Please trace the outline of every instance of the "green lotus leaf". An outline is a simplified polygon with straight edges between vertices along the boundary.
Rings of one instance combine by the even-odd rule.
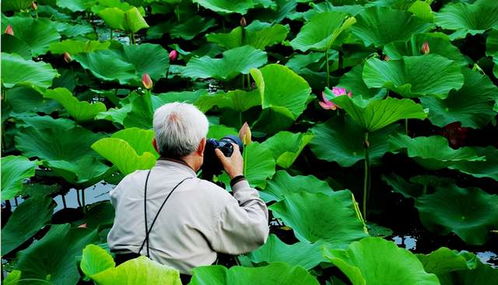
[[[443,234],[454,233],[467,243],[475,245],[480,245],[486,242],[490,230],[495,229],[498,225],[498,195],[491,195],[477,188],[461,188],[455,185],[447,187],[438,187],[435,193],[421,196],[416,201],[415,205],[419,212],[420,218],[425,227],[432,231]]]
[[[53,23],[47,19],[34,19],[30,17],[21,17],[18,16],[14,17],[1,19],[7,24],[10,24],[13,28],[15,37],[23,41],[29,45],[31,49],[33,57],[45,54],[48,50],[51,43],[59,40],[60,36]]]
[[[99,50],[107,50],[110,46],[111,42],[107,41],[105,42],[86,40],[87,41],[81,40],[75,40],[69,39],[63,41],[50,44],[49,51],[53,54],[62,54],[66,52],[72,55],[83,53],[87,53]]]
[[[3,284],[6,285],[17,285],[19,282],[21,278],[21,271],[17,270],[12,270],[3,281]],[[2,4],[4,3],[3,1]],[[2,8],[3,10],[3,7]]]
[[[31,183],[24,185],[23,189],[21,193],[22,196],[26,196],[32,198],[42,198],[48,196],[57,192],[60,192],[61,188],[60,185],[56,184],[48,185],[46,184]]]
[[[94,150],[102,156],[113,163],[118,168],[120,172],[126,175],[141,169],[150,169],[155,165],[156,157],[152,154],[148,152],[145,152],[140,155],[138,155],[136,150],[125,140],[118,138],[104,138],[95,142],[91,147]]]
[[[154,111],[163,105],[168,103],[179,102],[183,102],[187,103],[194,104],[202,111],[204,112],[208,110],[201,107],[202,104],[198,103],[203,97],[208,95],[208,91],[204,89],[198,89],[200,90],[192,91],[170,92],[165,93],[157,94],[151,97],[152,105]]]
[[[479,156],[484,156],[486,161],[462,161],[454,162],[448,166],[450,169],[454,169],[467,174],[480,178],[487,177],[498,181],[498,149],[489,145],[488,147],[475,147],[473,148]]]
[[[93,4],[91,7],[91,11],[96,14],[100,11],[105,9],[106,8],[118,8],[122,10],[128,10],[134,7],[130,3],[113,0],[98,0],[97,3],[91,3]],[[138,8],[138,9],[141,15],[145,16],[145,10],[141,7]],[[138,1],[129,1],[132,2],[140,2]]]
[[[422,106],[409,99],[396,99],[391,97],[380,100],[363,101],[360,97],[353,97],[353,99],[347,96],[339,96],[331,100],[336,104],[347,112],[353,119],[357,123],[367,131],[372,132],[383,128],[401,119],[424,119],[427,115],[422,108]]]
[[[403,56],[415,56],[424,55],[421,49],[422,45],[427,42],[430,48],[430,54],[440,55],[456,62],[462,66],[469,64],[467,60],[462,54],[457,47],[452,44],[448,36],[442,33],[424,33],[422,34],[415,34],[407,41],[398,41],[387,44],[384,48],[384,53],[392,60],[399,60],[403,58]]]
[[[44,166],[51,168],[53,175],[62,177],[71,184],[81,184],[78,186],[82,188],[91,186],[105,178],[108,175],[116,171],[103,163],[100,157],[85,156],[76,161],[57,160],[45,161]]]
[[[121,139],[125,141],[135,150],[138,155],[148,152],[154,154],[157,158],[159,155],[154,148],[152,144],[152,140],[154,139],[154,131],[150,130],[146,130],[133,127],[134,128],[126,128],[115,133],[110,137]]]
[[[85,35],[92,36],[88,34],[91,34],[95,33],[95,32],[91,24],[72,24],[64,22],[56,22],[54,23],[55,25],[57,30],[61,35],[66,37],[69,38],[75,38],[80,37]]]
[[[3,107],[9,106],[12,112],[17,114],[10,114],[14,117],[21,113],[41,113],[50,114],[56,110],[61,108],[58,102],[48,99],[44,98],[41,92],[35,90],[29,87],[23,86],[19,86],[6,90],[6,95],[4,98]],[[5,111],[3,114],[4,115],[8,114]]]
[[[498,29],[491,30],[488,34],[486,42],[486,53],[488,56],[492,56],[497,57],[498,55]]]
[[[447,139],[441,136],[418,137],[414,138],[401,134],[398,134],[390,137],[389,141],[392,151],[398,151],[406,148],[408,157],[415,158],[418,163],[427,168],[432,169],[438,169],[447,167],[455,162],[466,161],[484,161],[486,157],[478,155],[472,147],[463,147],[455,150],[448,145]]]
[[[35,169],[38,164],[36,161],[31,161],[25,157],[21,156],[17,156],[9,155],[11,156],[1,157],[1,197],[2,201],[11,199],[15,197],[22,191],[23,183],[25,180],[35,175]]]
[[[106,111],[106,105],[100,102],[91,103],[84,101],[79,101],[77,97],[73,96],[71,92],[65,88],[55,88],[57,89],[47,90],[43,97],[53,99],[60,103],[67,111],[72,117],[78,121],[85,121],[92,120],[98,113]]]
[[[63,8],[65,8],[73,12],[81,12],[86,10],[91,7],[91,3],[95,1],[75,0],[56,0],[57,6]]]
[[[226,92],[219,92],[212,94],[205,92],[195,101],[195,105],[202,111],[205,112],[210,110],[216,106],[220,108],[228,108],[238,112],[243,112],[248,110],[253,107],[261,104],[261,98],[257,89],[251,91],[239,90],[234,90]]]
[[[234,78],[241,73],[243,74],[247,74],[251,68],[256,68],[263,65],[267,62],[267,57],[266,53],[250,46],[244,46],[228,50],[223,53],[223,58],[213,58],[206,56],[199,58],[193,58],[188,62],[183,74],[184,76],[196,79],[197,78],[213,78],[221,80],[229,80]]]
[[[462,87],[464,80],[460,67],[456,62],[435,54],[430,55],[403,57],[399,60],[382,61],[374,58],[366,61],[363,73],[363,77],[367,86],[371,88],[380,88],[385,87],[405,97],[434,96],[443,99],[447,97],[449,92],[454,89],[457,90]]]
[[[126,31],[127,32],[136,33],[142,29],[150,27],[149,26],[143,17],[140,11],[135,7],[133,7],[127,10],[123,10],[117,7],[113,7],[111,8],[106,8],[99,11],[96,14],[103,19],[106,24],[112,28]]]
[[[271,150],[276,161],[278,166],[284,168],[288,168],[292,165],[304,148],[311,140],[313,137],[313,135],[309,133],[293,133],[286,131],[282,131],[271,137],[263,142],[262,145],[266,146]]]
[[[179,271],[170,267],[155,262],[144,256],[140,256],[140,257],[127,261],[116,267],[110,268],[99,273],[91,275],[90,278],[98,284],[107,285],[133,284],[139,280],[141,284],[159,285],[164,284],[181,285],[180,275]]]
[[[190,40],[194,38],[198,35],[205,32],[207,30],[216,25],[216,21],[214,19],[210,19],[196,15],[193,16],[183,17],[181,22],[174,21],[170,21],[156,25],[147,30],[147,39],[161,39],[164,34],[168,34],[172,38],[181,38],[186,40]]]
[[[498,28],[498,8],[494,0],[479,0],[472,4],[464,3],[459,3],[449,4],[443,7],[436,15],[436,24],[445,29],[455,31],[450,37],[452,39],[464,38],[468,34],[474,35],[483,33],[487,30],[493,28]]]
[[[2,1],[1,6],[1,8],[3,12],[12,11],[16,11],[23,10],[31,6],[32,1],[28,0],[13,0],[11,1]]]
[[[274,134],[286,129],[292,126],[295,121],[294,116],[290,110],[286,107],[280,106],[272,106],[272,107],[264,109],[260,114],[258,119],[255,121],[251,127],[254,131],[269,135],[270,134]]]
[[[426,272],[431,273],[438,275],[459,270],[470,270],[475,269],[477,265],[476,261],[477,257],[474,255],[464,251],[459,253],[455,250],[451,250],[445,247],[442,247],[434,251],[429,254],[417,254],[418,258],[422,263]]]
[[[308,50],[324,51],[329,49],[343,32],[347,30],[356,23],[356,19],[353,17],[348,17],[347,14],[338,12],[324,12],[315,15],[304,25],[294,40],[290,42],[291,46],[295,49],[300,50],[304,52]]]
[[[31,47],[24,41],[8,34],[2,34],[1,36],[2,48],[2,52],[12,54],[16,54],[27,60],[31,59],[32,57]]]
[[[438,275],[439,280],[440,280],[442,285],[464,284],[467,285],[479,285],[483,284],[488,285],[492,285],[498,282],[498,269],[491,267],[490,265],[484,264],[476,257],[476,268],[471,270],[461,270],[442,274]]]
[[[238,131],[235,128],[229,127],[222,125],[211,125],[210,124],[209,129],[207,136],[209,138],[214,138],[219,140],[220,139],[227,135],[232,134],[237,134]]]
[[[382,180],[386,182],[390,186],[394,192],[400,193],[402,195],[406,198],[415,198],[420,196],[425,192],[422,186],[410,183],[403,178],[397,175],[393,174],[387,175],[382,175]]]
[[[147,92],[143,95],[140,95],[134,92],[130,94],[130,99],[129,108],[125,105],[122,109],[128,110],[123,120],[122,124],[127,128],[136,127],[144,129],[148,129],[152,128],[153,116],[154,111],[152,105],[152,98],[151,94]]]
[[[203,7],[212,11],[220,13],[225,13],[229,14],[232,13],[236,13],[244,15],[247,11],[255,6],[256,2],[252,0],[242,0],[238,1],[224,0],[193,0],[193,3],[197,3]]]
[[[434,22],[434,16],[430,3],[421,0],[417,0],[409,7],[408,11],[412,13],[419,18],[422,19],[427,22]]]
[[[28,240],[50,222],[55,204],[50,197],[44,197],[40,198],[30,198],[26,200],[18,206],[9,218],[6,225],[2,228],[1,245],[2,256],[6,255]]]
[[[366,9],[356,16],[357,22],[352,28],[352,33],[364,42],[366,46],[373,45],[377,47],[380,47],[394,41],[405,40],[409,39],[413,34],[427,32],[432,26],[432,25],[406,11],[398,10],[382,7],[371,7]]]
[[[357,242],[352,242],[346,250],[324,250],[324,256],[327,258],[346,275],[353,285],[375,284],[392,285],[402,284],[407,285],[436,285],[440,284],[436,275],[427,273],[420,262],[415,255],[405,249],[399,248],[393,243],[377,237],[369,237]]]
[[[476,71],[465,68],[463,69],[464,81],[463,87],[457,91],[451,91],[448,97],[442,100],[434,97],[424,97],[420,98],[421,102],[424,107],[429,109],[429,119],[434,125],[442,127],[454,122],[460,122],[463,127],[479,128],[483,127],[487,124],[497,115],[493,108],[494,103],[498,98],[498,89],[488,77]]]
[[[32,87],[49,88],[52,84],[52,80],[59,75],[55,69],[53,69],[51,65],[43,62],[35,62],[31,60],[24,60],[21,56],[13,54],[2,53],[1,67],[2,71],[2,84],[7,88],[11,88],[17,85],[24,85]]]
[[[349,92],[350,92],[355,96],[360,96],[364,99],[374,98],[384,98],[387,93],[385,89],[379,89],[369,88],[364,82],[362,77],[363,69],[363,65],[357,65],[348,72],[341,77],[337,87],[344,88]]]
[[[303,18],[308,21],[310,19],[315,15],[319,13],[328,12],[339,12],[346,13],[349,15],[355,16],[366,8],[359,4],[366,4],[367,1],[363,0],[352,0],[354,1],[346,0],[340,0],[335,2],[330,1],[318,3],[310,3],[312,8],[302,14]],[[344,6],[338,6],[342,4]]]
[[[58,225],[52,225],[50,231],[41,239],[29,247],[18,254],[17,262],[15,268],[22,271],[22,279],[35,279],[48,280],[50,284],[61,285],[75,284],[80,280],[80,275],[78,271],[76,258],[81,255],[82,250],[86,245],[96,241],[98,239],[96,230],[92,231],[88,229],[77,228],[71,229],[71,224],[62,224]]]
[[[259,187],[263,188],[266,184],[266,180],[272,176],[275,172],[276,163],[274,159],[271,151],[265,146],[261,144],[254,142],[247,146],[244,151],[245,164],[244,166],[245,170],[244,173],[246,177],[250,184],[254,187]]]
[[[252,69],[251,74],[255,81],[261,96],[262,106],[263,109],[270,108],[287,116],[294,120],[303,112],[307,105],[311,89],[306,81],[287,67],[279,64],[270,64],[260,69]]]
[[[107,251],[102,248],[98,246],[93,244],[88,244],[83,250],[82,258],[81,260],[80,267],[83,273],[88,277],[101,272],[110,268],[115,268],[115,263],[111,255]]]
[[[245,256],[241,257],[247,259],[254,264],[266,262],[267,263],[284,262],[290,265],[301,266],[307,270],[309,270],[316,266],[321,262],[326,260],[322,257],[321,250],[321,243],[298,242],[290,245],[282,241],[275,235],[271,234],[265,244],[256,250],[249,253]]]
[[[279,284],[317,285],[319,284],[315,277],[308,272],[301,266],[293,266],[286,263],[276,262],[263,267],[251,267],[233,266],[229,269],[220,265],[205,266],[194,268],[192,280],[189,284],[194,285],[225,284],[232,284],[245,285],[258,284],[262,285]]]
[[[311,175],[305,176],[292,176],[285,171],[279,170],[267,184],[265,190],[259,192],[261,197],[265,202],[278,201],[284,200],[286,196],[295,193],[307,192],[312,193],[321,193],[328,194],[333,191],[327,183]]]
[[[350,119],[343,120],[339,118],[335,117],[326,122],[317,125],[311,129],[314,136],[310,143],[310,147],[317,158],[331,162],[335,162],[344,167],[349,167],[365,158],[365,153],[364,140],[365,132],[363,128]],[[369,140],[370,145],[369,152],[369,156],[372,164],[378,164],[382,156],[389,151],[389,145],[385,138],[397,131],[398,127],[394,125],[369,133]]]
[[[207,40],[217,44],[228,49],[230,49],[246,45],[250,45],[258,49],[264,50],[265,48],[282,42],[286,38],[290,27],[279,24],[273,25],[256,20],[244,28],[239,26],[228,33],[214,33],[206,35]]]
[[[356,202],[351,192],[347,190],[332,192],[328,194],[303,192],[286,195],[285,199],[276,203],[269,207],[275,217],[279,218],[288,226],[292,228],[297,238],[302,241],[316,242],[322,240],[328,243],[335,248],[340,248],[345,247],[351,242],[362,238],[368,236],[365,225],[358,210]]]

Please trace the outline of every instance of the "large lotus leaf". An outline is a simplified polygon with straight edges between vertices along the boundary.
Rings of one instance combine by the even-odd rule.
[[[326,260],[322,257],[321,250],[321,243],[298,242],[290,245],[282,241],[275,235],[271,234],[265,244],[256,250],[249,253],[244,257],[251,261],[254,264],[266,262],[266,263],[283,262],[287,263],[291,265],[301,266],[307,270],[311,269],[316,266],[321,262]]]
[[[366,8],[359,4],[366,4],[367,0],[337,0],[333,1],[329,1],[317,3],[312,3],[311,5],[312,9],[310,9],[302,14],[302,16],[305,20],[309,20],[315,15],[319,13],[334,11],[337,12],[342,12],[354,16],[358,14]]]
[[[17,262],[15,267],[22,272],[22,278],[25,279],[31,278],[31,280],[36,279],[49,280],[49,283],[57,285],[74,285],[78,283],[80,276],[77,266],[77,256],[81,256],[81,252],[86,245],[97,240],[97,231],[92,231],[88,229],[78,228],[71,229],[70,223],[60,225],[52,225],[50,231],[40,240],[18,254]]]
[[[416,256],[407,250],[397,247],[395,243],[376,237],[368,237],[360,241],[351,243],[348,249],[344,250],[324,250],[324,256],[327,258],[346,275],[353,285],[377,284],[390,285],[436,285],[440,284],[436,275],[427,273]]]
[[[272,179],[268,182],[264,191],[259,192],[261,197],[265,202],[278,201],[284,200],[286,196],[295,193],[307,192],[312,193],[321,193],[328,194],[333,191],[327,183],[311,175],[305,176],[292,176],[285,171],[279,170]]]
[[[2,34],[1,36],[2,48],[2,52],[12,54],[16,54],[27,60],[31,59],[32,58],[31,47],[24,41],[8,34]]]
[[[195,102],[195,104],[201,111],[205,112],[211,109],[216,106],[220,108],[228,108],[238,112],[243,112],[248,110],[253,107],[261,104],[261,98],[257,89],[251,91],[239,90],[234,90],[227,92],[218,92],[214,94],[209,94],[208,92],[204,92]]]
[[[49,88],[52,84],[52,80],[59,75],[55,69],[53,69],[51,65],[43,62],[35,62],[31,60],[24,60],[21,56],[13,54],[2,53],[1,67],[2,71],[2,75],[1,80],[3,85],[7,88],[11,88],[17,85],[24,85],[32,87]]]
[[[142,29],[150,27],[149,26],[141,14],[141,13],[135,6],[127,10],[123,10],[117,7],[112,7],[110,8],[106,8],[99,11],[96,14],[103,19],[106,24],[112,28],[126,31],[127,32],[135,33]]]
[[[98,41],[84,40],[78,40],[68,39],[63,41],[50,44],[49,51],[53,54],[63,54],[66,52],[72,55],[83,53],[87,53],[99,50],[104,50],[108,49],[111,43],[110,41],[102,42]]]
[[[135,127],[144,129],[148,129],[152,128],[153,116],[154,111],[152,104],[152,98],[151,94],[147,92],[143,96],[133,92],[130,96],[129,110],[124,118],[122,123],[126,128]],[[124,106],[123,109],[127,110],[127,106]]]
[[[288,168],[292,165],[306,145],[310,142],[313,137],[313,135],[309,133],[293,133],[286,131],[282,131],[271,137],[263,142],[262,144],[269,148],[272,152],[278,166],[284,168]]]
[[[398,134],[390,137],[389,141],[392,151],[398,151],[406,148],[408,157],[416,158],[416,161],[425,167],[431,169],[438,169],[447,167],[455,162],[466,161],[484,161],[486,157],[478,155],[472,147],[462,147],[458,149],[454,149],[449,146],[447,139],[441,136],[434,136],[410,138],[408,135]]]
[[[107,269],[115,267],[115,263],[111,255],[105,250],[97,245],[89,244],[83,250],[82,258],[81,260],[80,267],[83,273],[88,277],[103,271]]]
[[[295,49],[300,50],[304,52],[311,49],[312,50],[324,51],[329,49],[341,34],[355,24],[356,20],[354,17],[348,18],[346,13],[336,12],[324,12],[315,15],[304,25],[294,40],[290,42],[291,46]]]
[[[301,266],[293,266],[286,263],[277,262],[263,267],[250,267],[234,266],[229,269],[219,265],[205,266],[194,268],[192,280],[189,284],[194,285],[228,284],[247,285],[260,284],[258,285],[288,284],[315,285],[319,284],[315,277],[308,272]]]
[[[279,218],[288,226],[292,228],[297,238],[302,241],[316,242],[320,240],[328,242],[332,247],[337,248],[345,247],[351,242],[362,238],[368,236],[365,225],[358,210],[357,205],[351,192],[347,190],[332,192],[328,194],[303,192],[286,195],[285,199],[269,207],[275,217]]]
[[[242,0],[238,1],[224,0],[193,0],[194,3],[197,3],[205,8],[216,12],[227,13],[233,13],[246,14],[247,10],[252,8],[255,6],[256,2],[252,0]]]
[[[264,50],[267,46],[271,46],[282,42],[286,38],[290,27],[279,24],[273,25],[256,20],[246,27],[238,27],[227,33],[218,33],[208,34],[206,37],[209,42],[215,43],[228,49],[239,47],[245,45],[249,45],[255,47],[255,48]]]
[[[483,33],[487,30],[493,28],[498,28],[498,7],[495,0],[479,0],[472,4],[464,3],[459,3],[449,4],[442,8],[436,15],[436,24],[444,29],[456,31],[449,37],[453,39],[464,38],[468,34],[474,35]]]
[[[444,234],[453,232],[468,244],[480,245],[486,242],[490,230],[495,229],[498,225],[498,195],[491,195],[477,188],[461,188],[455,185],[445,187],[438,187],[435,193],[421,196],[417,199],[415,205],[419,212],[420,218],[425,227],[432,231]]]
[[[81,64],[83,68],[90,70],[92,74],[101,79],[110,81],[117,80],[122,84],[130,84],[141,85],[141,78],[144,73],[148,73],[153,80],[157,80],[164,77],[169,64],[168,52],[159,45],[144,43],[146,44],[124,46],[120,46],[115,49],[99,50],[89,53],[79,54],[72,57]]]
[[[72,117],[78,121],[85,121],[92,120],[98,113],[106,111],[106,105],[100,102],[91,103],[84,101],[79,101],[68,89],[64,88],[55,88],[57,89],[47,90],[43,97],[53,99],[60,103],[67,111]]]
[[[445,99],[439,99],[432,97],[423,97],[420,99],[423,106],[429,109],[429,119],[434,125],[442,127],[454,122],[460,122],[463,127],[479,128],[483,127],[495,117],[496,113],[493,109],[494,102],[498,99],[498,89],[488,77],[476,71],[472,71],[469,69],[462,69],[465,79],[463,87],[457,91],[451,91],[449,96]]]
[[[264,65],[267,61],[267,57],[266,53],[251,46],[244,46],[228,50],[223,53],[223,58],[213,58],[206,56],[199,58],[193,58],[188,62],[183,74],[184,76],[192,78],[213,78],[221,80],[229,80],[234,78],[241,73],[243,74],[247,74],[251,68],[256,68]]]
[[[26,200],[18,206],[9,218],[7,224],[2,229],[1,242],[1,248],[2,256],[6,255],[28,240],[42,228],[50,222],[55,204],[50,197],[44,197],[40,198],[30,198]]]
[[[287,129],[292,126],[295,121],[294,116],[290,110],[286,107],[280,106],[273,106],[268,108],[263,109],[258,118],[251,127],[254,130],[263,134],[274,134],[280,131]]]
[[[349,92],[351,92],[353,96],[360,96],[365,99],[374,98],[383,98],[387,94],[386,89],[381,89],[369,88],[365,83],[362,76],[363,72],[363,65],[356,65],[348,72],[341,77],[337,87],[344,88]]]
[[[31,6],[32,1],[28,0],[12,0],[10,1],[2,1],[1,3],[1,7],[3,12],[10,11],[14,11],[23,10]]]
[[[48,51],[50,43],[58,41],[61,38],[53,23],[47,19],[34,19],[30,17],[13,17],[9,18],[5,18],[4,24],[10,24],[13,28],[15,37],[27,43],[31,49],[33,57],[44,54]]]
[[[12,270],[12,271],[8,273],[8,274],[3,281],[2,284],[7,285],[18,285],[21,278],[21,271],[17,270]],[[3,0],[2,5],[4,2]]]
[[[311,89],[306,81],[287,67],[279,64],[271,64],[259,69],[252,69],[251,74],[255,81],[261,96],[263,109],[270,108],[279,111],[285,115],[290,115],[290,118],[294,120],[303,112],[307,105]]]
[[[148,152],[138,155],[136,150],[125,140],[118,138],[104,138],[95,142],[91,147],[102,156],[113,163],[118,168],[120,172],[126,175],[141,169],[150,169],[155,165],[156,157],[152,154]]]
[[[1,197],[2,201],[11,199],[15,197],[22,191],[23,183],[25,180],[35,175],[35,169],[38,163],[35,161],[31,161],[25,157],[21,156],[17,156],[9,155],[11,156],[1,157]]]
[[[442,285],[452,285],[456,284],[475,285],[495,285],[498,281],[498,269],[486,264],[484,264],[476,258],[476,268],[471,270],[461,270],[438,275],[440,281]]]
[[[400,193],[402,195],[406,198],[415,198],[420,196],[423,194],[424,190],[422,186],[414,184],[408,182],[403,178],[394,174],[387,175],[382,175],[382,180],[386,182],[390,186],[394,192]]]
[[[198,89],[200,90],[192,91],[170,92],[165,93],[157,94],[151,97],[152,104],[153,110],[155,110],[163,105],[168,103],[179,102],[183,102],[187,103],[194,104],[203,112],[207,111],[207,109],[203,109],[197,103],[199,99],[208,94],[208,90],[202,89]]]
[[[349,167],[365,158],[365,152],[364,139],[365,133],[364,129],[357,124],[352,120],[348,119],[344,120],[336,117],[333,118],[324,123],[318,124],[310,130],[315,135],[310,144],[311,150],[315,153],[316,157],[320,159],[332,162],[336,162],[343,167]],[[369,156],[372,164],[377,164],[382,156],[389,151],[389,145],[385,138],[397,131],[397,126],[394,125],[377,131],[369,133]]]
[[[95,31],[90,23],[84,24],[71,24],[63,22],[55,22],[56,27],[59,33],[67,38],[75,38],[94,33]]]
[[[114,138],[118,138],[126,141],[134,149],[138,155],[148,152],[153,154],[157,157],[159,156],[152,144],[152,141],[154,137],[154,131],[150,130],[146,130],[137,128],[126,128],[115,133],[110,137]]]
[[[463,86],[464,78],[460,66],[455,62],[439,55],[431,54],[430,55],[403,57],[399,60],[384,61],[374,58],[366,61],[363,72],[363,77],[367,86],[371,88],[378,88],[385,87],[405,97],[434,96],[443,99],[447,97],[449,92],[454,89],[457,90]]]
[[[422,108],[422,106],[409,99],[396,99],[391,97],[380,100],[363,101],[360,97],[355,97],[352,99],[347,96],[339,96],[333,99],[333,102],[345,110],[353,119],[357,123],[366,130],[370,132],[376,131],[402,119],[424,119],[427,115]]]
[[[467,61],[457,47],[452,44],[448,36],[442,33],[425,33],[421,34],[415,34],[407,41],[399,41],[393,42],[385,46],[384,49],[385,54],[392,60],[402,59],[403,56],[416,56],[423,55],[422,49],[422,45],[427,42],[430,48],[430,54],[435,54],[440,55],[455,61],[461,65],[468,65]]]
[[[470,270],[475,269],[477,264],[476,262],[477,257],[474,255],[464,251],[459,253],[455,250],[451,250],[445,247],[443,247],[434,251],[429,254],[417,254],[418,258],[422,263],[426,272],[435,274],[439,276],[439,275],[450,272],[460,270]]]
[[[497,57],[498,55],[498,29],[497,29],[489,32],[487,37],[486,44],[486,53],[488,56],[492,56]]]
[[[229,127],[222,125],[216,125],[210,124],[209,129],[207,136],[209,138],[214,138],[219,140],[227,135],[231,135],[229,134],[235,135],[238,133],[237,129],[230,127]]]
[[[91,156],[85,156],[76,161],[59,160],[55,161],[53,160],[44,162],[44,166],[49,167],[52,169],[54,175],[62,177],[67,181],[74,184],[80,184],[79,187],[88,187],[100,181],[109,174],[115,170],[104,164],[100,157],[93,157],[93,152]]]
[[[366,9],[356,16],[357,22],[352,28],[352,33],[364,42],[366,46],[372,45],[379,47],[398,40],[407,40],[414,34],[428,31],[432,25],[406,11],[398,10],[382,7],[371,7]]]
[[[190,40],[194,38],[198,35],[203,33],[207,30],[216,25],[216,20],[211,18],[202,17],[198,15],[189,15],[181,18],[181,22],[178,22],[176,19],[161,23],[150,28],[147,32],[147,39],[161,39],[164,34],[168,34],[172,38],[181,38],[186,40]]]
[[[244,151],[245,165],[244,164],[245,171],[244,173],[247,179],[252,186],[264,187],[267,179],[271,177],[275,172],[276,163],[271,151],[265,146],[261,144],[257,143],[252,143],[246,147]]]
[[[38,91],[29,87],[23,86],[19,86],[6,90],[6,91],[2,108],[9,106],[13,113],[44,113],[49,114],[61,107],[57,102],[49,99],[44,98],[42,94]],[[18,116],[18,114],[8,114],[14,116]],[[3,117],[8,113],[4,112],[3,111]]]
[[[462,161],[454,162],[450,165],[448,167],[479,178],[487,177],[498,181],[498,149],[492,146],[486,147],[474,147],[475,152],[476,150],[477,155],[485,157],[485,161]]]
[[[84,11],[89,8],[94,3],[91,3],[96,1],[76,0],[56,0],[57,6],[59,7],[68,9],[73,12],[79,12]]]

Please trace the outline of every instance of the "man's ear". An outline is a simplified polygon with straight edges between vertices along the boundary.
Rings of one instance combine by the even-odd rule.
[[[154,138],[153,137],[152,144],[155,150],[159,153],[160,153],[158,148],[156,139]]]
[[[198,152],[196,153],[202,157],[204,156],[204,152],[206,144],[206,138],[203,138],[199,144],[199,145],[196,152]]]

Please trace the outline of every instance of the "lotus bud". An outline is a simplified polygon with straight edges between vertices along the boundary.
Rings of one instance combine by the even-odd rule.
[[[424,42],[421,48],[421,52],[424,54],[426,54],[430,53],[430,47],[428,42],[426,42],[428,41]]]
[[[328,110],[335,110],[337,109],[337,105],[336,105],[332,102],[325,96],[324,92],[322,92],[321,95],[321,101],[319,101],[319,104],[323,109]]]
[[[176,60],[178,56],[178,52],[176,50],[172,50],[169,54],[169,57],[170,61],[174,61]]]
[[[153,82],[149,74],[148,73],[144,73],[142,76],[142,82],[143,86],[147,89],[151,89],[153,86]]]
[[[391,60],[389,56],[387,55],[384,56],[384,61],[390,61]]]
[[[34,0],[31,4],[31,6],[33,10],[37,10],[38,8],[37,4]]]
[[[245,17],[242,16],[240,20],[240,25],[243,27],[247,26],[247,22],[245,18]]]
[[[251,131],[249,125],[245,122],[239,131],[239,137],[242,141],[244,145],[248,145],[252,142],[251,135],[252,137]]]
[[[9,35],[14,36],[14,31],[11,25],[9,24],[6,28],[4,32],[4,33]]]
[[[67,63],[69,63],[73,60],[71,56],[68,52],[64,52],[63,58],[64,56],[64,61]]]

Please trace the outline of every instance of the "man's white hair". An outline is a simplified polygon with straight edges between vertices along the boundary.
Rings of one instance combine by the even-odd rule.
[[[206,116],[197,108],[193,104],[175,102],[166,104],[157,109],[154,114],[153,121],[153,126],[155,133],[155,137],[159,151],[162,156],[173,158],[179,158],[188,155],[197,150],[201,140],[207,136],[209,124]]]

